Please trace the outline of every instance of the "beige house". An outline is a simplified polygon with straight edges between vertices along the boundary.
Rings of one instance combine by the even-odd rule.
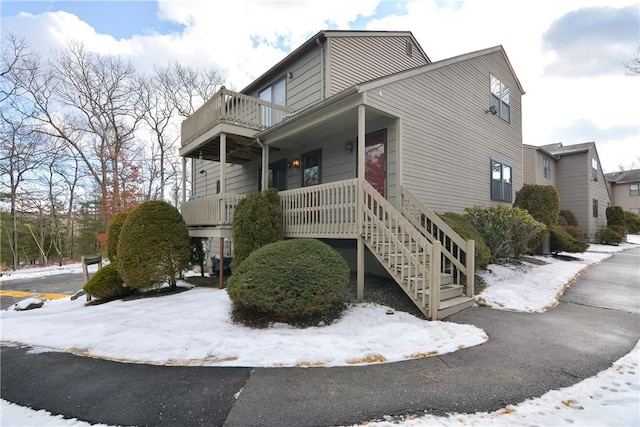
[[[633,169],[635,170],[622,171],[604,174],[611,197],[611,204],[614,206],[620,206],[626,211],[634,212],[640,215],[640,169]]]
[[[560,197],[560,210],[569,210],[575,215],[578,221],[578,226],[588,233],[588,238],[593,239],[597,231],[606,226],[606,209],[610,204],[610,197],[594,141],[585,143],[564,146],[561,142],[542,146],[524,145],[523,152],[524,184],[551,185],[557,187]]]
[[[383,268],[430,319],[441,318],[473,304],[473,241],[464,241],[439,219],[433,212],[462,211],[466,206],[511,203],[515,193],[522,185],[521,86],[501,45],[432,63],[410,32],[321,31],[238,93],[224,88],[183,123],[181,157],[191,160],[192,198],[181,206],[191,235],[230,240],[233,209],[242,196],[271,186],[280,190],[286,237],[318,237],[340,249],[357,273],[358,295],[364,295],[364,272]]]

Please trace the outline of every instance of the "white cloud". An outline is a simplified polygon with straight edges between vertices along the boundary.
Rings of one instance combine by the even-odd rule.
[[[537,2],[515,2],[508,0],[442,2],[435,0],[418,0],[401,3],[403,7],[383,9],[398,12],[383,17],[371,18],[381,0],[345,1],[237,0],[222,3],[203,0],[160,0],[158,16],[182,27],[182,31],[170,34],[141,34],[128,39],[117,40],[109,35],[98,34],[89,25],[72,15],[62,12],[48,12],[35,16],[26,14],[3,20],[3,30],[26,35],[31,44],[45,51],[52,47],[64,48],[67,38],[80,39],[92,50],[128,56],[138,69],[148,71],[152,65],[176,61],[193,66],[216,67],[225,77],[229,86],[239,90],[264,72],[319,30],[330,28],[347,29],[357,20],[373,30],[411,30],[432,61],[500,44],[503,45],[526,92],[523,98],[523,143],[538,145],[561,141],[566,143],[596,140],[605,170],[615,170],[621,157],[633,159],[640,156],[640,129],[637,118],[640,107],[640,78],[626,77],[622,63],[619,76],[570,78],[544,75],[545,68],[557,61],[563,52],[543,50],[543,36],[553,24],[572,11],[592,7],[622,8],[639,4],[623,0],[567,0],[545,3],[543,8]],[[581,120],[590,121],[601,131],[636,126],[635,136],[600,133],[590,137],[577,133],[567,137],[562,131],[571,128],[572,123]]]

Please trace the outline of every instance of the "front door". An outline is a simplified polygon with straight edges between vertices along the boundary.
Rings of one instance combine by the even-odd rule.
[[[384,197],[386,197],[386,155],[387,129],[383,129],[367,134],[365,138],[365,179]]]

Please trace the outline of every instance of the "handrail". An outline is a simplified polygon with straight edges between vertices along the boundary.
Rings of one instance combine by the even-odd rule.
[[[399,273],[395,272],[399,283],[409,283],[412,278],[421,277],[425,286],[420,298],[418,294],[418,287],[414,285],[412,299],[423,309],[429,306],[430,317],[435,320],[439,306],[440,271],[438,267],[440,255],[436,244],[436,248],[398,210],[381,195],[365,180],[359,180],[362,195],[363,229],[369,231],[365,236],[372,249],[378,246],[388,247],[388,253],[382,252],[381,256],[389,255],[388,263],[392,264],[390,254],[396,254],[395,262],[388,267],[402,266]],[[435,272],[429,262],[433,262],[437,259]],[[426,292],[428,286],[430,291]]]
[[[475,266],[475,243],[472,239],[466,241],[461,237],[437,215],[407,189],[401,185],[402,212],[421,233],[431,242],[440,241],[442,248],[442,253],[451,266],[452,279],[457,283],[461,280],[461,274],[466,278],[466,296],[473,297]],[[445,262],[441,268],[447,268]]]
[[[250,128],[256,130],[261,130],[281,122],[287,114],[293,113],[293,109],[227,89],[223,85],[214,96],[207,101],[190,116],[183,121],[181,127],[181,145],[184,146],[219,123],[229,123]]]

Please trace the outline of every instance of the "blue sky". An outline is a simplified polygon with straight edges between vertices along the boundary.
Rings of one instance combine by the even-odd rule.
[[[47,12],[63,11],[74,14],[93,27],[99,32],[112,35],[115,39],[129,38],[137,34],[160,33],[167,33],[179,31],[184,27],[167,21],[158,19],[158,4],[154,1],[91,1],[87,0],[81,1],[3,1],[0,4],[1,17],[16,15],[21,12],[36,14]]]
[[[640,127],[637,117],[640,110],[640,77],[624,76],[624,65],[637,51],[640,40],[640,5],[637,0],[565,0],[546,3],[506,0],[210,0],[107,1],[1,1],[2,32],[22,36],[44,56],[52,49],[64,48],[70,40],[82,41],[89,50],[125,56],[142,73],[174,61],[197,67],[216,68],[225,79],[227,87],[240,90],[321,29],[410,30],[430,58],[434,61],[498,45],[503,46],[526,93],[523,99],[523,144],[539,145],[560,142],[570,144],[595,141],[606,173],[617,169],[620,165],[640,167]],[[18,16],[21,11],[31,14]]]

